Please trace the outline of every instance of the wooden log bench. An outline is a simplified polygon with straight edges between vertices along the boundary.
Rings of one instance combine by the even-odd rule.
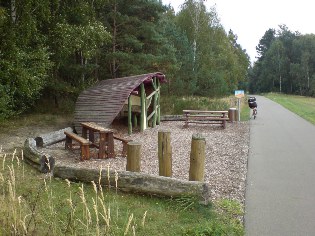
[[[229,120],[228,115],[228,111],[212,111],[192,110],[183,110],[184,117],[185,121],[185,123],[184,127],[188,127],[189,122],[190,123],[203,124],[217,124],[221,125],[225,130],[226,126],[226,121],[228,121]]]
[[[66,136],[65,148],[68,149],[73,149],[73,145],[72,140],[77,141],[75,142],[79,143],[81,150],[81,160],[89,160],[90,158],[90,152],[89,150],[90,142],[86,139],[72,132],[66,131],[64,133]]]
[[[133,140],[129,139],[123,138],[119,136],[114,134],[113,137],[113,138],[122,142],[123,147],[122,152],[122,156],[125,157],[127,156],[127,146],[128,142],[130,142]]]

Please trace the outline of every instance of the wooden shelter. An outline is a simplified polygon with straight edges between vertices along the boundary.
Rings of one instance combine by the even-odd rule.
[[[150,123],[153,127],[160,123],[160,84],[166,82],[165,75],[159,72],[153,73],[100,81],[97,84],[81,93],[78,98],[75,107],[74,123],[76,131],[80,133],[80,122],[94,122],[105,127],[109,126],[117,116],[124,113],[124,106],[128,117],[128,132],[132,134],[133,121],[135,126],[139,122],[141,131],[146,129]]]

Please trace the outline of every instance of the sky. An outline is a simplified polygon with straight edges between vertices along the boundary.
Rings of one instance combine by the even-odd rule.
[[[271,28],[278,30],[280,25],[285,24],[291,32],[298,31],[302,34],[306,34],[315,33],[315,16],[314,12],[315,2],[312,0],[301,0],[297,1],[283,0],[221,0],[205,0],[204,3],[208,10],[215,5],[221,23],[227,32],[231,29],[238,37],[238,42],[250,57],[251,62],[254,62],[257,55],[256,51],[256,47],[266,31]],[[163,4],[171,4],[177,13],[180,5],[184,3],[184,0],[162,0]]]

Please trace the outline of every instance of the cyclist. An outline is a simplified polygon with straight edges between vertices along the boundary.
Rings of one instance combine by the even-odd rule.
[[[254,119],[256,118],[257,114],[257,105],[256,98],[254,97],[249,97],[248,102],[249,107],[253,110],[252,117],[253,115]]]

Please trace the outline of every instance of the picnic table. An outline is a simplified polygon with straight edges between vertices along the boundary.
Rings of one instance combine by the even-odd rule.
[[[189,122],[190,123],[203,124],[219,124],[224,128],[226,128],[226,121],[230,120],[229,119],[228,116],[228,111],[215,111],[195,110],[183,110],[184,117],[185,121],[185,123],[184,127],[188,127]]]
[[[100,126],[93,122],[83,122],[81,123],[82,129],[82,137],[86,139],[87,139],[87,135],[88,135],[91,145],[99,149],[98,158],[111,158],[115,157],[114,146],[114,139],[113,130]],[[95,135],[95,133],[97,133],[99,137],[99,142],[96,142]]]

